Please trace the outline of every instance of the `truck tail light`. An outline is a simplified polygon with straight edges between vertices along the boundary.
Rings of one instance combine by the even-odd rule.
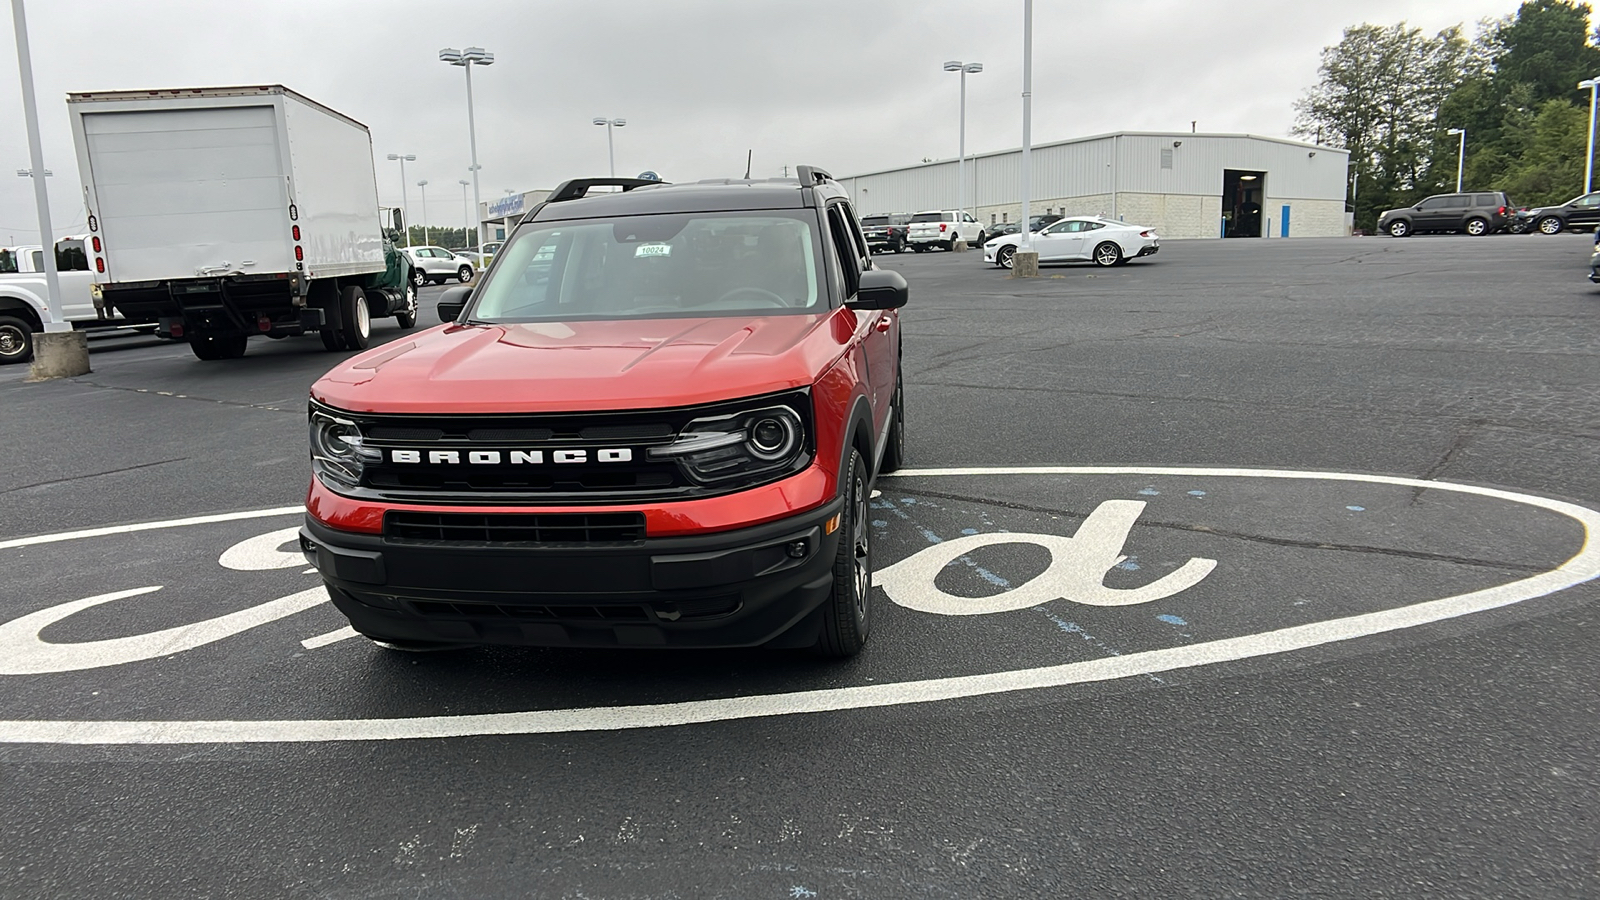
[[[175,322],[170,326],[169,333],[171,337],[175,339],[183,337],[185,333],[184,326],[180,323]]]
[[[92,246],[93,252],[97,253],[97,254],[102,252],[102,244],[100,239],[97,235],[92,238]]]
[[[941,233],[945,232],[949,226],[945,223],[941,223],[939,229]]]
[[[303,261],[303,251],[302,246],[296,245],[294,250],[294,254],[297,261]]]
[[[258,330],[263,333],[271,332],[272,323],[269,317],[263,315],[263,316],[258,317],[257,324]]]
[[[292,227],[292,239],[298,243],[301,239],[301,233],[300,228],[297,224]]]
[[[106,270],[103,258],[96,257],[95,264],[96,262],[96,271],[100,274],[104,274]]]

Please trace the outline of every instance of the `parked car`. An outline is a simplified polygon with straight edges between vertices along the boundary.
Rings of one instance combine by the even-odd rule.
[[[1394,237],[1404,237],[1421,232],[1463,233],[1476,236],[1489,234],[1505,228],[1517,206],[1502,192],[1445,193],[1428,197],[1411,207],[1384,211],[1379,218],[1378,231]]]
[[[1041,263],[1052,262],[1091,261],[1098,265],[1107,267],[1125,263],[1132,259],[1152,255],[1159,251],[1159,236],[1152,227],[1129,224],[1099,217],[1071,217],[1056,221],[1032,235],[1032,243]],[[1014,255],[1023,238],[1019,233],[992,239],[983,246],[984,260],[1004,268],[1012,268]]]
[[[454,278],[462,283],[471,281],[478,267],[476,260],[471,256],[435,246],[405,247],[403,252],[413,261],[415,284],[419,287],[431,282],[441,283],[450,278]]]
[[[44,250],[38,245],[0,248],[0,364],[27,362],[33,355],[33,335],[43,330],[43,323],[48,318]],[[86,250],[90,236],[80,235],[61,238],[55,246],[61,307],[64,318],[77,330],[122,324],[122,318],[104,307],[96,298]]]
[[[881,214],[861,218],[863,232],[870,251],[891,250],[896,253],[903,253],[908,247],[908,226],[912,216],[903,213]]]
[[[911,217],[907,242],[915,252],[923,252],[936,247],[951,251],[955,240],[966,239],[970,245],[979,246],[985,241],[985,228],[971,214],[950,210],[932,210],[916,213]]]
[[[872,487],[877,476],[900,467],[905,449],[899,311],[909,293],[901,274],[875,267],[844,189],[827,172],[800,165],[796,181],[664,183],[614,177],[568,181],[522,218],[480,284],[448,288],[438,304],[443,326],[349,360],[312,385],[309,415],[312,477],[300,547],[355,630],[389,649],[422,650],[462,644],[514,644],[617,648],[792,647],[843,658],[860,652],[877,618],[872,587]]]
[[[1540,233],[1551,235],[1559,233],[1564,230],[1591,230],[1600,226],[1600,192],[1593,192],[1574,198],[1561,205],[1537,208],[1530,211],[1528,215]]]

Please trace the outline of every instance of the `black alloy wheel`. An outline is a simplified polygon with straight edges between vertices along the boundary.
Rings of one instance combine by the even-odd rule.
[[[1006,245],[999,248],[996,252],[996,266],[1008,269],[1013,268],[1016,249],[1015,245]]]
[[[22,319],[10,316],[0,316],[0,364],[8,364],[25,362],[31,358],[33,353],[32,340],[33,331],[30,325]]]
[[[1537,224],[1537,228],[1542,234],[1549,235],[1554,235],[1560,233],[1565,226],[1563,221],[1557,216],[1545,216],[1540,219]]]
[[[1115,242],[1107,241],[1098,245],[1095,249],[1093,259],[1096,265],[1103,267],[1110,267],[1118,264],[1123,257],[1119,246]]]
[[[842,511],[833,570],[834,585],[827,600],[823,602],[821,632],[813,649],[818,655],[835,658],[847,658],[857,655],[866,643],[872,626],[871,567],[871,523],[869,509],[870,490],[865,462],[859,451],[852,449],[850,461],[843,480],[845,505]]]

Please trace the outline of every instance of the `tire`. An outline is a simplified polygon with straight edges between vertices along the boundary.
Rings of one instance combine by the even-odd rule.
[[[1016,249],[1015,245],[1006,245],[999,248],[996,252],[996,265],[1002,268],[1009,269],[1013,268]]]
[[[394,317],[401,328],[408,330],[415,327],[417,322],[418,306],[417,288],[408,281],[405,285],[401,309],[396,312]]]
[[[0,316],[0,364],[22,363],[31,359],[33,354],[33,345],[32,340],[33,328],[27,321],[11,316]]]
[[[842,512],[838,544],[833,567],[834,586],[822,606],[821,632],[813,649],[817,655],[834,658],[854,657],[863,648],[870,634],[872,623],[871,598],[871,522],[868,507],[870,492],[865,463],[859,451],[852,450],[844,481],[846,504]]]
[[[189,345],[194,355],[200,360],[209,361],[236,359],[245,355],[248,343],[248,335],[223,336],[202,336],[189,339]]]
[[[371,326],[370,312],[364,291],[361,287],[352,286],[344,289],[340,297],[340,324],[337,330],[338,337],[344,349],[351,350],[363,350],[369,345]]]
[[[1560,233],[1564,227],[1564,223],[1558,216],[1547,216],[1540,219],[1536,225],[1538,231],[1543,234],[1548,235],[1554,235]]]
[[[426,272],[419,267],[413,266],[410,281],[415,287],[419,289],[425,286],[430,282]]]
[[[947,252],[953,251],[953,240],[949,241],[940,242],[938,246]]]
[[[901,468],[904,462],[904,417],[903,378],[897,375],[896,388],[893,396],[890,420],[890,432],[879,469],[879,473],[892,473]]]
[[[1123,257],[1120,247],[1116,243],[1109,241],[1104,241],[1096,247],[1093,254],[1093,260],[1099,267],[1110,267],[1118,264]]]
[[[1401,219],[1397,219],[1392,222],[1383,230],[1392,237],[1398,238],[1409,237],[1412,233],[1411,223],[1406,220]]]
[[[1488,221],[1480,217],[1473,217],[1465,222],[1463,230],[1467,235],[1474,236],[1481,236],[1489,233],[1489,225]]]
[[[470,266],[464,265],[458,269],[457,276],[458,282],[463,284],[472,280],[473,276],[473,271]]]
[[[907,248],[907,243],[903,237],[895,246],[894,251],[897,255],[906,252]]]
[[[920,254],[924,252],[925,248],[923,244],[915,244],[911,245],[913,252]]]

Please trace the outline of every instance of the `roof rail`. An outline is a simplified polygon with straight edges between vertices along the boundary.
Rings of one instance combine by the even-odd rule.
[[[586,196],[590,188],[599,186],[614,187],[621,187],[624,192],[640,187],[665,184],[665,182],[647,179],[627,178],[613,178],[596,178],[574,179],[559,184],[543,202],[547,204],[580,199]]]
[[[807,186],[829,182],[834,180],[832,175],[823,169],[806,165],[799,165],[796,170],[798,179],[802,186]]]

